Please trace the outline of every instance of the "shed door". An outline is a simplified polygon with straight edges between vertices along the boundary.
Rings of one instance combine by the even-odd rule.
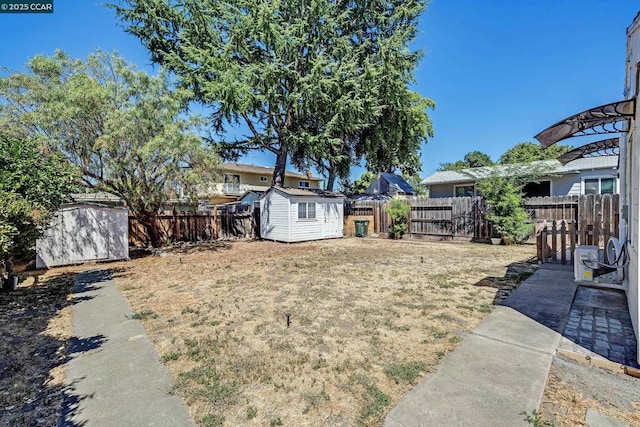
[[[339,237],[338,226],[338,207],[336,203],[324,203],[324,237]]]

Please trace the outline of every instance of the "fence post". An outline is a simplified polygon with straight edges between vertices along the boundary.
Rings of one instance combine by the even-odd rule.
[[[561,236],[561,262],[564,266],[566,263],[566,232],[567,234],[566,220],[563,219],[561,222],[561,226],[560,230]]]
[[[557,230],[558,232],[557,226],[557,222],[555,219],[552,223],[552,250],[553,262],[555,263],[557,260],[557,255],[558,251],[557,248]]]
[[[547,262],[547,242],[547,224],[546,219],[543,223],[541,230],[540,228],[541,250],[541,260],[540,260],[543,264]]]

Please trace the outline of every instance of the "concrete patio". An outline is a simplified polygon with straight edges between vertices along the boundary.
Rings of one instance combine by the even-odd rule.
[[[636,366],[636,346],[624,295],[620,296],[620,291],[580,286],[574,280],[571,267],[553,265],[549,268],[540,268],[522,284],[449,354],[441,363],[435,373],[430,374],[410,392],[402,400],[386,417],[385,427],[446,425],[469,426],[507,426],[528,425],[523,415],[539,408],[553,358],[559,348],[588,360],[601,359]],[[586,421],[592,427],[607,425],[608,419],[592,412]]]

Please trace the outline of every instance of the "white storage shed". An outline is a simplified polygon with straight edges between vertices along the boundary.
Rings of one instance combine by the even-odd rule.
[[[70,203],[62,206],[56,213],[50,226],[36,243],[36,268],[47,268],[55,266],[74,264],[92,261],[111,261],[129,259],[128,244],[128,209],[123,207],[116,207],[90,203]]]
[[[264,239],[286,242],[298,242],[343,237],[343,216],[345,196],[338,193],[315,189],[305,189],[272,187],[260,197],[260,237]]]

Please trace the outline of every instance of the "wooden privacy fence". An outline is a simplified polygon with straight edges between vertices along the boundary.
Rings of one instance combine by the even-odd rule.
[[[410,209],[407,234],[418,236],[427,236],[440,239],[488,239],[490,235],[490,225],[484,216],[484,202],[481,197],[474,198],[419,198],[409,199]],[[387,234],[391,225],[391,219],[386,210],[389,201],[381,200],[379,201],[347,201],[345,207],[345,220],[349,221],[349,216],[373,216],[373,232],[377,234]]]
[[[349,217],[357,216],[360,217],[373,217],[373,233],[377,234],[388,233],[391,222],[391,217],[386,213],[386,208],[388,201],[384,200],[377,200],[373,201],[345,201],[344,211],[345,221],[349,221]]]
[[[163,242],[172,241],[207,241],[223,238],[246,237],[255,237],[259,228],[259,209],[253,211],[235,212],[219,211],[215,210],[209,213],[175,212],[171,214],[158,214],[157,219]],[[145,227],[138,222],[135,217],[129,216],[129,244],[135,246],[143,246],[148,244],[150,240]]]
[[[536,235],[544,226],[548,235],[552,233],[552,223],[564,220],[567,230],[570,222],[574,222],[573,228],[576,234],[576,244],[603,244],[611,235],[617,235],[619,219],[618,209],[619,195],[596,195],[541,197],[525,198],[525,209],[531,215],[531,220],[536,226]],[[486,205],[481,197],[469,198],[457,198],[417,198],[408,200],[411,208],[408,220],[408,234],[443,239],[488,240],[492,234],[492,226],[486,217]],[[385,210],[389,201],[347,201],[345,207],[346,222],[349,216],[373,216],[373,231],[378,234],[388,233],[391,220]],[[556,223],[556,235],[560,236],[561,223]]]
[[[491,237],[491,226],[485,217],[485,207],[484,200],[478,196],[474,198],[437,198],[433,199],[421,198],[410,201],[409,234],[446,238],[487,239]]]

